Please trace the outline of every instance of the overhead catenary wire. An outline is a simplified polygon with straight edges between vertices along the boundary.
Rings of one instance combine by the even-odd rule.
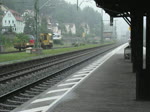
[[[47,5],[47,3],[51,1],[52,0],[50,0],[46,1],[40,8],[39,6],[39,10],[43,8],[43,7]]]

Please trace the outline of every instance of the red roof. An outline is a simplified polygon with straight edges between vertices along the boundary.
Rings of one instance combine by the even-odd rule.
[[[11,9],[8,10],[14,15],[14,16],[17,21],[23,21],[23,17],[22,19],[21,14]]]
[[[23,18],[21,17],[15,17],[17,21],[23,21]]]
[[[9,9],[10,12],[14,14],[21,15],[19,13],[11,9]]]

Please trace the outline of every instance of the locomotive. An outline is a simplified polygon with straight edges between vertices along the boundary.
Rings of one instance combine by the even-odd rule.
[[[53,43],[52,34],[50,33],[41,33],[40,36],[40,43],[42,48],[45,49],[49,49],[53,47]]]

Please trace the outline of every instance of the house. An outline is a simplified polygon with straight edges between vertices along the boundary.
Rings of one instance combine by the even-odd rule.
[[[5,13],[8,9],[9,8],[3,5],[0,5],[0,30],[2,27],[2,20],[4,15],[4,11]]]
[[[71,23],[65,23],[65,27],[67,32],[67,34],[71,32],[71,34],[76,34],[76,28],[75,24]]]
[[[81,26],[84,30],[85,35],[86,34],[90,34],[90,28],[88,24],[86,23],[82,23]]]
[[[19,33],[23,33],[24,31],[25,24],[24,23],[23,19],[19,13],[13,10],[10,9],[6,11],[2,20],[2,33],[10,31],[11,32]]]
[[[24,11],[22,15],[23,16],[28,16],[26,15],[33,17],[34,17],[35,14],[33,10],[30,10],[28,9]]]
[[[48,29],[52,31],[53,32],[58,32],[59,30],[58,26],[60,25],[57,23],[51,23],[49,24],[48,22]]]
[[[54,22],[54,19],[53,21],[51,17],[47,17],[47,27],[49,31],[55,34],[55,33],[61,35],[61,29],[59,27],[59,23]]]

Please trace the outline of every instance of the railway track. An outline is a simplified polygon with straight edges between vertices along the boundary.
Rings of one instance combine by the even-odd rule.
[[[104,45],[104,46],[92,48],[85,49],[77,51],[70,52],[57,55],[45,57],[43,58],[35,59],[28,61],[21,62],[9,64],[4,65],[0,66],[0,71],[1,69],[0,75],[3,74],[7,75],[5,74],[9,73],[8,74],[12,72],[15,72],[19,70],[29,68],[37,65],[42,64],[50,63],[57,60],[57,59],[69,57],[74,54],[76,55],[76,53],[82,53],[88,51],[86,50],[91,50],[97,48],[101,48],[106,46],[110,46],[108,45]]]
[[[14,71],[3,72],[0,76],[0,90],[1,88],[0,97],[0,112],[9,112],[25,102],[44,91],[60,81],[76,71],[80,69],[86,65],[88,63],[93,60],[98,56],[103,54],[113,49],[119,45],[108,45],[110,46],[92,48],[74,52],[53,56],[52,56],[48,58],[44,58],[40,60],[34,60],[33,64],[32,61],[26,62],[23,67],[18,68],[13,70]],[[28,65],[32,63],[31,67]],[[8,67],[13,66],[12,64]],[[18,63],[21,64],[23,63]]]

